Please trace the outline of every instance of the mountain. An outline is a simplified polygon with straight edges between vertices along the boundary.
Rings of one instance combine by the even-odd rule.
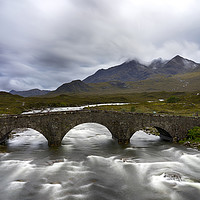
[[[66,83],[57,88],[55,91],[51,92],[51,94],[53,93],[56,94],[54,93],[58,94],[67,93],[72,93],[87,92],[92,88],[85,83],[80,80],[75,80],[69,83]]]
[[[144,65],[139,63],[138,61],[132,60],[133,61],[124,62],[123,64],[106,69],[103,69],[99,70],[94,74],[90,76],[83,80],[86,83],[96,83],[100,82],[119,81],[123,82],[128,81],[134,81],[147,79],[149,77],[153,74],[153,70]]]
[[[0,91],[0,97],[13,97],[13,95],[12,94],[8,92]]]
[[[38,96],[45,95],[51,91],[47,90],[43,90],[35,89],[30,89],[32,90],[22,91],[18,91],[12,90],[8,93],[15,95],[17,95],[25,97],[29,97]]]
[[[176,56],[164,64],[159,67],[157,73],[164,74],[171,74],[171,75],[187,73],[187,72],[191,72],[200,65],[200,64],[196,63],[195,62],[184,58],[178,55]]]
[[[198,72],[200,68],[200,64],[196,63],[193,61],[184,58],[178,55],[176,56],[170,60],[163,61],[160,57],[160,59],[153,60],[148,66],[142,64],[137,61],[133,60],[128,62],[123,63],[123,64],[106,69],[103,69],[99,70],[94,74],[90,76],[83,80],[86,83],[95,83],[113,81],[119,81],[123,82],[134,81],[145,80],[159,74],[166,75],[171,75],[187,73],[188,72],[192,72],[198,69]]]
[[[164,91],[199,91],[200,79],[200,64],[196,63],[193,61],[182,57],[178,55],[169,60],[162,60],[161,58],[153,60],[149,65],[142,64],[135,60],[125,62],[120,65],[115,66],[107,69],[100,69],[94,74],[88,77],[82,81],[80,80],[75,80],[69,83],[65,83],[59,87],[54,91],[48,91],[35,89],[26,91],[10,91],[11,94],[15,94],[26,97],[31,96],[38,96],[47,94],[46,97],[59,95],[64,94],[76,94],[80,93],[101,94],[141,92]]]
[[[169,61],[165,61],[161,58],[157,58],[159,59],[154,59],[150,64],[148,67],[155,71],[156,70],[163,67],[163,65],[167,63]]]
[[[96,92],[94,93],[103,94],[113,94],[118,93],[116,94],[128,93],[149,92],[157,92],[161,91],[172,92],[193,92],[191,91],[199,92],[200,78],[200,71],[198,72],[190,72],[182,74],[179,74],[168,76],[159,75],[159,74],[152,77],[144,80],[121,83],[119,81],[116,85],[111,82],[91,83],[88,84],[94,89],[92,90]]]

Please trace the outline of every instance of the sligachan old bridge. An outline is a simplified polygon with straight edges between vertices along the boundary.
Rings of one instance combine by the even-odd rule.
[[[102,125],[106,127],[111,133],[113,137],[117,139],[119,143],[124,144],[129,143],[130,139],[135,132],[142,129],[146,127],[155,127],[159,132],[161,137],[170,140],[177,140],[185,138],[187,135],[188,130],[196,126],[200,126],[200,118],[198,117],[171,116],[165,115],[159,115],[140,113],[131,113],[111,111],[102,111],[83,110],[79,111],[55,112],[44,113],[30,114],[10,115],[0,116],[0,142],[4,142],[12,131],[17,128],[31,128],[40,132],[47,140],[49,146],[60,146],[63,138],[67,133],[71,129],[76,126],[83,123],[97,123]]]

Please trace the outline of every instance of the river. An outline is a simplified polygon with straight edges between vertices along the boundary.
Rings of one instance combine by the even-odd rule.
[[[62,142],[62,146],[58,148],[49,148],[46,140],[43,135],[33,129],[15,130],[13,138],[8,140],[7,145],[0,147],[0,199],[5,200],[109,200],[200,200],[200,152],[196,150],[174,144],[161,141],[158,136],[149,135],[141,131],[136,132],[131,139],[131,144],[124,146],[118,145],[117,141],[113,140],[111,134],[105,127],[98,124],[90,123],[78,125],[69,131],[64,138]]]

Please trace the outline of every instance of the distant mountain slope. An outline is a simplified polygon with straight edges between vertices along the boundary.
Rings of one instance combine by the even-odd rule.
[[[57,88],[56,90],[51,92],[52,95],[52,93],[56,94],[55,93],[59,94],[64,93],[74,93],[87,92],[92,88],[85,83],[80,80],[75,80],[69,83],[66,83]]]
[[[156,92],[160,91],[175,92],[173,91],[180,92],[185,92],[200,91],[200,71],[198,72],[193,72],[168,76],[156,75],[150,78],[144,80],[127,82],[123,83],[118,83],[118,85],[122,85],[124,87],[117,87],[110,82],[94,83],[90,83],[89,85],[93,88],[96,93],[103,94],[125,93],[129,93],[148,92]]]
[[[200,86],[199,88],[200,82],[200,72],[188,72],[188,73],[172,75],[173,76],[166,76],[156,75],[153,77],[142,81],[132,82],[125,83],[127,84],[130,89],[131,87],[132,92],[155,92],[160,91],[175,92],[173,91],[181,92],[185,92],[200,91]]]
[[[123,64],[106,69],[103,69],[99,70],[94,74],[90,76],[83,80],[86,83],[95,83],[113,81],[119,81],[123,82],[132,81],[144,80],[149,78],[157,74],[172,75],[185,73],[195,71],[196,69],[200,69],[200,64],[196,63],[193,61],[184,58],[178,55],[168,61],[164,61],[161,59],[154,60],[150,65],[146,66],[134,60],[127,62],[123,63]]]
[[[13,94],[12,94],[8,92],[0,91],[0,97],[13,97]],[[23,97],[18,97],[21,98]]]
[[[17,95],[25,97],[29,97],[38,96],[45,95],[51,91],[47,90],[44,90],[34,89],[30,89],[32,90],[22,91],[18,91],[12,90],[8,93],[14,94],[12,95]]]
[[[132,60],[133,61],[126,62],[120,65],[106,69],[102,69],[97,71],[95,74],[90,76],[83,80],[86,83],[109,82],[107,81],[123,81],[121,82],[129,81],[133,81],[142,80],[146,79],[152,75],[153,73],[152,69],[151,69],[144,65],[139,63],[138,61]]]

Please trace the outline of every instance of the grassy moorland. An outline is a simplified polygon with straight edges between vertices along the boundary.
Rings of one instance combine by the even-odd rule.
[[[0,114],[19,114],[25,111],[36,109],[43,109],[49,107],[53,107],[76,106],[101,103],[120,102],[131,103],[127,105],[117,106],[102,106],[93,108],[91,109],[112,110],[129,112],[148,113],[168,114],[177,115],[184,115],[191,116],[195,115],[200,114],[200,95],[197,94],[200,92],[194,92],[190,93],[186,92],[155,92],[147,93],[148,92],[139,93],[110,94],[73,94],[61,95],[53,97],[22,97],[3,92],[0,92]]]
[[[172,115],[173,115],[195,116],[200,114],[200,95],[196,95],[199,93],[190,93],[178,92],[174,93],[164,92],[153,92],[151,93],[147,93],[131,94],[133,95],[131,103],[127,105],[111,106],[101,106],[93,108],[91,109],[106,110],[111,110],[128,112],[147,113],[167,114]]]
[[[113,96],[115,97],[109,95],[105,97],[102,95],[89,95],[91,96],[85,95],[61,95],[54,97],[23,97],[15,95],[12,95],[8,93],[2,92],[0,92],[0,114],[19,114],[23,112],[24,111],[35,109],[42,109],[50,107],[56,107],[73,106],[77,106],[90,104],[94,103],[115,102],[127,102],[127,99],[119,95],[120,96]]]
[[[200,114],[200,104],[188,103],[170,103],[155,101],[156,102],[135,103],[126,105],[112,106],[101,106],[93,108],[92,109],[104,110],[108,110],[121,111],[128,112],[147,113],[152,113],[163,114],[174,115],[191,116],[195,116],[199,114]]]
[[[114,90],[116,94],[116,92],[119,93],[124,93],[153,92],[157,92],[161,91],[172,92],[176,91],[183,92],[188,92],[199,91],[200,79],[200,71],[196,71],[196,72],[187,73],[183,74],[179,74],[171,76],[161,75],[159,74],[147,79],[138,81],[126,82],[124,83],[116,82],[90,83],[89,86],[96,89],[94,90],[100,94],[105,93],[103,94],[113,93]]]

